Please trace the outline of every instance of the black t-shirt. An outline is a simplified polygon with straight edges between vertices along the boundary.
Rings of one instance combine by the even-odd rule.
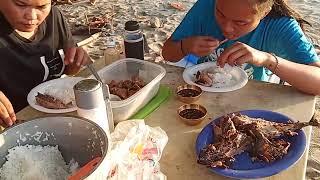
[[[16,112],[27,106],[27,95],[32,88],[45,81],[57,78],[63,74],[65,67],[63,60],[60,56],[58,50],[63,49],[68,44],[73,44],[71,33],[60,11],[56,7],[52,7],[51,12],[45,20],[39,27],[34,39],[31,41],[21,36],[13,30],[2,14],[0,12],[0,89],[10,100]]]

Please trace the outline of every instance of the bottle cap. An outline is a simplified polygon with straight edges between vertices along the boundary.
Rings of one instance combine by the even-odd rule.
[[[85,79],[78,82],[78,83],[74,85],[73,89],[74,89],[75,98],[77,107],[84,109],[92,109],[100,106],[104,101],[102,87],[102,83],[94,79]]]
[[[134,31],[139,30],[140,26],[139,28],[139,23],[136,21],[127,21],[125,24],[125,30],[128,31]]]

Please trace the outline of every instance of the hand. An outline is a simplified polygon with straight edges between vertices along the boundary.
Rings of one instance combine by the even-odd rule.
[[[245,63],[248,63],[259,67],[261,66],[265,66],[267,62],[270,57],[270,54],[268,53],[257,50],[245,44],[240,42],[236,42],[235,44],[225,50],[218,58],[218,62],[219,66],[223,67],[227,63],[232,66],[237,65],[241,65]]]
[[[16,120],[16,116],[12,105],[8,98],[6,97],[2,91],[0,91],[0,126],[7,127],[12,126]]]
[[[190,37],[183,39],[182,44],[182,48],[184,52],[184,53],[188,54],[191,53],[197,56],[202,57],[211,54],[219,45],[219,43],[220,41],[216,39],[209,36],[192,36],[194,37]]]
[[[90,57],[84,49],[80,47],[70,47],[72,48],[68,48],[66,53],[65,58],[64,60],[66,65],[78,66],[79,68],[88,64],[91,63]]]

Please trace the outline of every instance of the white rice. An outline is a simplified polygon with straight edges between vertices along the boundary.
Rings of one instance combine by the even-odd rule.
[[[214,77],[213,80],[216,84],[217,83],[229,84],[232,78],[232,75],[229,73],[215,73],[213,77]]]
[[[61,100],[64,104],[68,104],[70,102],[74,102],[75,100],[74,93],[72,88],[64,87],[59,87],[59,88],[52,86],[48,86],[45,90],[44,94],[49,95],[57,99]]]
[[[232,74],[231,74],[224,69],[224,68],[217,67],[212,69],[211,69],[207,71],[212,78],[214,82],[215,85],[215,83],[224,84],[230,84],[232,79]]]
[[[6,157],[7,160],[0,169],[0,179],[3,180],[62,180],[66,179],[70,175],[68,166],[65,162],[57,146],[43,146],[25,145],[23,146],[17,146],[11,149]],[[69,166],[74,170],[76,169],[74,164]]]

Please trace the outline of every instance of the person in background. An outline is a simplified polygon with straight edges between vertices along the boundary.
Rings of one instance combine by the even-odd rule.
[[[290,84],[294,87],[303,92],[315,95],[320,95],[320,62],[316,52],[313,46],[306,37],[303,31],[303,26],[309,22],[304,21],[298,13],[288,6],[284,0],[198,0],[187,14],[168,40],[165,42],[162,53],[165,60],[175,62],[190,54],[200,57],[212,56],[219,66],[223,67],[226,63],[232,66],[237,65],[245,69],[251,79],[264,81],[268,81],[270,75],[275,74],[282,80]],[[197,63],[202,63],[204,58],[199,58]]]
[[[43,82],[53,79],[58,78],[63,74],[71,75],[75,74],[79,71],[81,66],[90,63],[89,55],[81,48],[76,46],[72,39],[71,33],[63,16],[59,10],[51,5],[51,0],[0,0],[0,82],[0,126],[7,127],[12,125],[16,120],[15,113],[27,106],[27,95],[32,88]],[[65,53],[65,58],[63,58],[63,50]]]

